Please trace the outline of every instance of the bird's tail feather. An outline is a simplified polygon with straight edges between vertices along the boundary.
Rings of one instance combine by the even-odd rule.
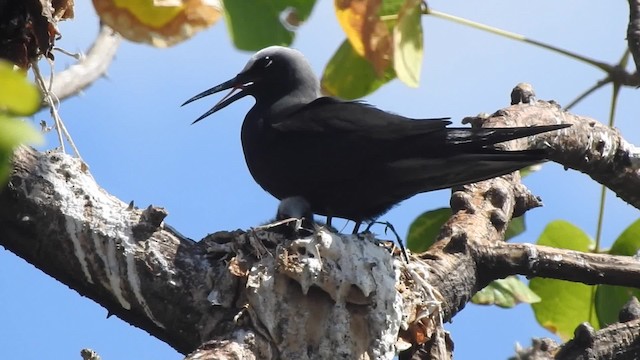
[[[397,190],[411,194],[449,188],[481,181],[511,173],[525,167],[537,164],[545,161],[544,151],[540,150],[502,151],[487,149],[487,153],[461,154],[449,158],[425,159],[414,159],[402,161],[393,164],[394,176],[398,179],[403,179],[403,184],[397,187]],[[429,171],[438,168],[437,172]]]
[[[571,126],[570,124],[561,124],[557,125],[551,125],[524,127],[502,128],[447,128],[447,144],[457,146],[469,145],[474,147],[491,145],[507,141],[535,135],[546,132],[557,130]]]

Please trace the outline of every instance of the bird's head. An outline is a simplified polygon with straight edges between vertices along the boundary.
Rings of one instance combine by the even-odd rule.
[[[256,103],[265,106],[270,106],[279,101],[294,102],[312,101],[318,96],[319,83],[309,64],[299,51],[279,46],[272,46],[261,50],[253,55],[242,71],[233,78],[201,93],[186,101],[183,106],[194,101],[227,89],[233,90],[204,114],[194,121],[194,123],[199,121],[234,102],[248,95],[252,95],[256,99]]]

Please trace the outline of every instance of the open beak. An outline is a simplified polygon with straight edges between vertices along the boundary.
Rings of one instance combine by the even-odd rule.
[[[251,82],[243,82],[237,75],[236,77],[207,90],[191,98],[182,104],[181,107],[194,101],[230,88],[232,89],[226,96],[217,103],[208,111],[194,121],[193,124],[222,109],[234,102],[248,95],[245,89],[253,83]],[[239,92],[235,93],[237,90],[241,90]]]

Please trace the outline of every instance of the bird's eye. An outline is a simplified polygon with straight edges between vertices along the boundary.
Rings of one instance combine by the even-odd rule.
[[[262,58],[261,58],[259,62],[259,65],[264,68],[266,68],[270,66],[273,62],[273,61],[270,56],[266,56]]]

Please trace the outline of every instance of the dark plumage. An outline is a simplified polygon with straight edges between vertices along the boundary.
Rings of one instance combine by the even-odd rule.
[[[374,219],[399,202],[418,193],[471,183],[506,174],[544,160],[544,152],[536,150],[516,151],[505,151],[494,148],[494,144],[563,128],[570,125],[560,125],[514,128],[446,128],[451,122],[444,119],[417,120],[386,112],[361,102],[344,101],[319,95],[319,83],[302,54],[294,50],[281,47],[270,47],[257,52],[237,76],[190,99],[185,104],[225,89],[242,90],[234,95],[230,94],[194,122],[196,122],[247,95],[253,96],[256,102],[243,121],[241,137],[246,162],[253,177],[262,188],[279,199],[300,195],[308,201],[313,213],[344,218],[358,222]]]
[[[308,201],[302,197],[298,196],[294,196],[283,199],[280,203],[277,210],[276,221],[279,221],[293,218],[302,220],[301,227],[312,231],[315,227],[315,224],[311,207]]]

